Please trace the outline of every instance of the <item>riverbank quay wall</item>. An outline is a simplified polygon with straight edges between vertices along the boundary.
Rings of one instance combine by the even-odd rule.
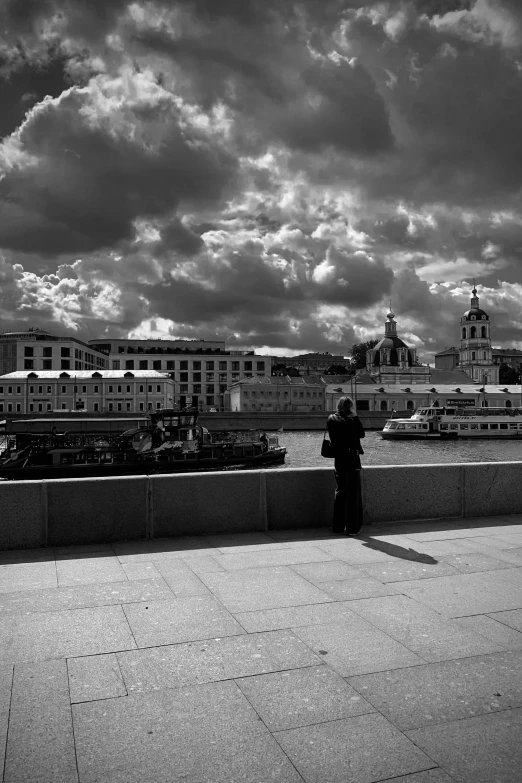
[[[159,539],[170,537],[330,526],[335,484],[332,467],[323,467],[123,477],[0,482],[0,550],[106,543],[121,540]],[[522,513],[522,462],[396,466],[370,466],[361,471],[366,524],[373,523],[517,514]]]
[[[197,422],[211,431],[246,431],[250,430],[269,431],[322,431],[331,412],[321,411],[319,412],[220,412],[212,414],[200,414]],[[62,418],[83,420],[92,418],[101,419],[128,418],[132,420],[148,418],[146,413],[137,414],[124,412],[112,413],[71,413],[56,412],[52,413],[28,414],[0,414],[2,418],[8,421],[14,419],[56,420]],[[382,430],[387,419],[393,415],[389,412],[374,411],[370,412],[365,411],[358,414],[365,428],[369,430]],[[394,418],[411,416],[412,411],[397,412],[393,413]]]

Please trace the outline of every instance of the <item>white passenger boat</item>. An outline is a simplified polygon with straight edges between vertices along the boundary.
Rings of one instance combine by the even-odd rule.
[[[399,418],[387,420],[384,428],[380,434],[385,439],[433,439],[480,438],[522,438],[522,408],[430,407],[418,408],[411,418]]]

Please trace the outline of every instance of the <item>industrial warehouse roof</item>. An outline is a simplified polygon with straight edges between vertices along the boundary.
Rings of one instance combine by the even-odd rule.
[[[163,380],[169,377],[168,374],[152,370],[138,370],[134,371],[126,370],[51,370],[39,371],[26,370],[9,373],[0,377],[1,380],[22,380],[26,379],[33,380],[41,379],[46,380],[57,380],[69,378],[78,380],[103,379],[111,379],[118,380],[135,378],[140,380],[145,378]]]

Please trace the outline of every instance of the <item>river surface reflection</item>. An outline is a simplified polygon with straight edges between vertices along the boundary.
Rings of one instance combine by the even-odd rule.
[[[397,441],[383,440],[377,431],[369,431],[362,443],[365,453],[361,458],[363,465],[387,465],[474,462],[522,461],[522,440],[493,440],[431,441]],[[288,449],[284,468],[333,466],[333,461],[321,457],[320,452],[323,432],[279,432],[279,442]]]

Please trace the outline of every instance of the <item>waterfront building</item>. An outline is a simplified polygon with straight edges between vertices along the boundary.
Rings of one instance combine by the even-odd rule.
[[[137,372],[152,370],[168,374],[174,383],[173,400],[179,407],[191,406],[205,412],[213,408],[220,410],[229,409],[229,390],[232,384],[243,379],[271,377],[272,357],[256,354],[252,351],[227,350],[224,341],[184,340],[148,340],[107,338],[88,341],[90,345],[108,357],[111,370]]]
[[[428,383],[430,379],[430,367],[419,364],[417,358],[416,349],[408,347],[398,336],[395,315],[390,311],[387,316],[388,320],[385,324],[385,333],[383,339],[373,348],[367,351],[366,358],[366,373],[370,375],[374,382],[387,385],[392,384],[407,384]]]
[[[231,411],[249,411],[272,412],[285,411],[290,412],[325,411],[325,382],[320,379],[310,379],[305,377],[275,376],[262,378],[249,378],[232,384],[230,391],[230,405]]]
[[[166,374],[151,370],[133,372],[124,370],[68,371],[30,371],[25,370],[9,373],[0,378],[0,414],[18,414],[78,411],[106,413],[117,412],[145,413],[174,406],[174,381]]]
[[[65,371],[98,370],[109,369],[109,359],[105,353],[74,337],[54,335],[43,329],[31,328],[24,331],[8,331],[0,334],[0,376],[10,373],[23,370],[34,371],[44,371],[61,370]]]
[[[373,411],[403,412],[407,411],[411,413],[417,408],[431,406],[492,407],[502,407],[509,408],[522,407],[522,389],[521,385],[487,384],[482,386],[471,381],[463,372],[459,375],[465,379],[460,385],[438,383],[432,378],[429,384],[417,384],[409,386],[397,384],[380,385],[376,383],[356,383],[330,384],[326,385],[326,411],[335,411],[338,399],[342,396],[349,396],[354,398],[358,412]]]

